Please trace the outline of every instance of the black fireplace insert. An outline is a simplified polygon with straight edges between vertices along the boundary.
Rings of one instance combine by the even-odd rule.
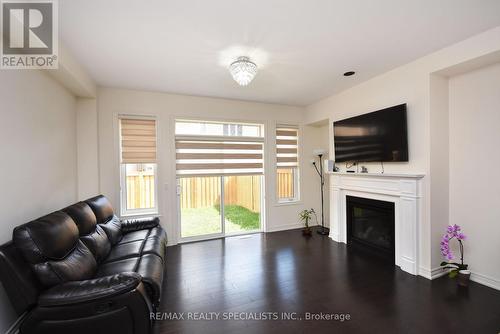
[[[395,207],[393,202],[389,202],[351,196],[346,196],[347,230],[348,245],[365,248],[364,249],[388,259],[393,260],[395,253]]]

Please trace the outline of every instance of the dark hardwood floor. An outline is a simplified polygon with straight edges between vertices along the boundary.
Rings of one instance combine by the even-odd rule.
[[[407,274],[390,264],[370,255],[334,242],[317,234],[309,239],[304,239],[297,230],[213,240],[168,247],[165,286],[160,311],[181,313],[188,318],[188,312],[219,312],[220,317],[241,312],[248,312],[239,315],[247,318],[265,312],[293,312],[303,320],[159,320],[155,326],[156,332],[161,334],[174,333],[399,333],[500,333],[500,291],[471,282],[470,288],[458,288],[455,281],[445,277],[432,281]],[[326,314],[337,313],[350,314],[350,321],[323,320],[304,320],[305,312]]]

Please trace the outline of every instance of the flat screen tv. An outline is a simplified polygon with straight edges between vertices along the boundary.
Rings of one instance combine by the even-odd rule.
[[[334,122],[334,140],[335,162],[403,162],[408,161],[407,117],[406,114],[406,104],[402,104],[377,111],[346,119]]]

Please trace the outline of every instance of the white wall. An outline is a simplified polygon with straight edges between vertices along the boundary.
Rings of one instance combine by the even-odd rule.
[[[3,243],[11,239],[14,227],[72,203],[76,200],[77,193],[76,140],[76,128],[75,97],[46,74],[39,71],[11,70],[0,72],[0,100],[2,104],[0,111],[1,115],[0,130],[0,156],[2,160],[0,164],[1,181],[0,186],[0,210],[2,217],[0,228],[0,242]],[[3,291],[0,291],[0,332],[5,331],[15,318]]]
[[[432,265],[431,274],[438,275],[443,272],[441,269],[436,269],[442,258],[439,246],[442,235],[449,223],[449,131],[448,80],[446,77],[438,75],[431,75],[430,78],[430,126],[430,160],[429,179],[433,182],[430,182],[430,201],[432,204],[430,208],[430,218],[431,224],[430,229],[431,255],[431,259],[435,259]]]
[[[275,124],[285,124],[298,125],[302,124],[303,109],[296,107],[212,98],[198,97],[161,93],[104,88],[98,90],[99,158],[100,192],[108,196],[118,213],[119,205],[119,171],[118,134],[117,127],[119,114],[138,115],[152,115],[158,118],[159,147],[158,151],[159,167],[159,203],[162,223],[167,230],[170,244],[175,244],[178,235],[177,224],[177,211],[174,136],[174,121],[176,117],[261,122],[266,125],[265,170],[266,184],[265,188],[267,213],[266,222],[266,231],[272,231],[296,227],[300,226],[296,214],[305,207],[303,202],[295,205],[278,205],[276,201],[275,165]]]
[[[431,229],[431,212],[435,219],[439,217],[446,219],[447,214],[441,208],[444,204],[446,210],[447,203],[442,203],[442,199],[446,197],[446,191],[431,196],[432,182],[437,182],[434,189],[440,189],[439,173],[434,177],[431,172],[446,169],[439,164],[447,162],[432,158],[431,143],[434,138],[439,142],[439,127],[431,127],[431,119],[446,120],[446,115],[432,114],[442,107],[442,97],[434,98],[431,94],[441,94],[442,89],[434,90],[440,83],[431,82],[431,76],[437,72],[444,72],[448,69],[464,63],[474,64],[474,60],[491,58],[491,54],[497,57],[500,50],[500,26],[409,63],[307,107],[305,123],[313,123],[329,117],[330,122],[380,109],[402,103],[408,103],[408,129],[410,162],[406,163],[397,163],[385,164],[385,172],[418,173],[427,174],[423,180],[424,193],[423,206],[421,211],[422,223],[419,229],[419,250],[420,270],[422,275],[428,277],[440,271],[438,267],[441,260],[439,252],[439,243],[435,242],[440,228]],[[380,164],[366,164],[371,172],[380,172]],[[434,157],[441,149],[436,145]],[[333,137],[329,142],[333,145]],[[443,222],[435,222],[440,226]]]
[[[35,71],[2,71],[0,78],[0,99],[2,103],[2,121],[0,125],[0,155],[2,159],[0,166],[0,172],[3,176],[0,197],[0,211],[3,216],[0,237],[0,243],[10,239],[13,227],[50,212],[75,201],[77,192],[76,181],[77,176],[76,159],[76,125],[75,98],[46,74]]]
[[[329,128],[327,121],[324,125],[307,125],[303,127],[303,138],[301,139],[302,147],[302,160],[304,163],[302,174],[304,179],[302,191],[304,206],[307,208],[314,208],[318,217],[318,224],[321,225],[321,202],[320,179],[311,162],[314,159],[318,164],[318,160],[317,156],[313,156],[313,150],[320,148],[328,150],[329,148],[329,138],[328,134]],[[325,226],[329,226],[329,222],[330,218],[329,213],[329,179],[326,175],[324,189],[324,212]],[[327,160],[329,156],[328,151],[323,158]]]
[[[500,262],[498,258],[500,251],[500,243],[498,239],[500,235],[500,174],[498,170],[500,162],[500,63],[450,78],[449,83],[449,103],[450,131],[449,135],[450,151],[450,205],[449,209],[450,223],[461,225],[468,238],[465,244],[465,262],[469,263],[475,280],[500,289]]]
[[[96,99],[88,98],[79,98],[76,102],[77,152],[78,176],[78,199],[83,200],[98,195],[99,191],[99,176],[98,153],[98,126],[97,103]]]

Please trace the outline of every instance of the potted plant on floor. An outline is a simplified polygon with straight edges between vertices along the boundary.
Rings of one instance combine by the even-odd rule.
[[[461,227],[455,224],[447,227],[447,231],[443,236],[440,244],[441,254],[445,257],[447,261],[443,261],[441,265],[445,270],[449,270],[448,277],[453,278],[458,277],[458,284],[462,286],[468,286],[469,281],[471,273],[468,269],[468,265],[464,263],[464,251],[463,242],[466,238],[466,235],[461,232]],[[449,244],[452,239],[456,239],[459,243],[460,255],[460,263],[456,262],[450,262],[455,258],[450,248],[450,244]]]
[[[312,234],[312,230],[309,224],[312,219],[313,215],[316,216],[316,214],[313,208],[309,209],[306,209],[300,212],[299,215],[300,220],[304,223],[305,227],[302,230],[302,234],[305,236],[311,236]]]

